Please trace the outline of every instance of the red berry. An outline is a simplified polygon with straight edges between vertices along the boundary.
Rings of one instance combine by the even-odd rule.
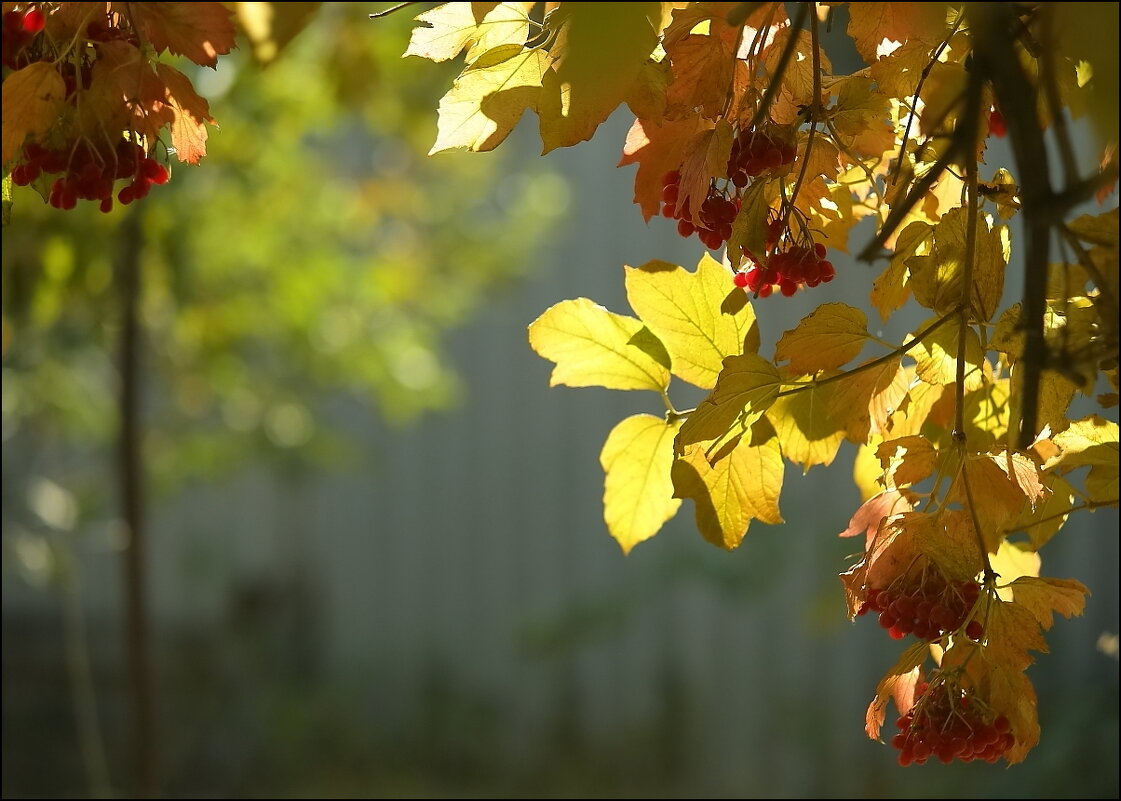
[[[993,725],[996,731],[1002,735],[1009,732],[1011,728],[1010,723],[1006,717],[1000,714],[993,722]]]
[[[680,236],[685,237],[691,236],[694,232],[695,228],[691,221],[683,219],[678,221],[677,226],[677,230]]]
[[[100,202],[99,206],[99,210],[103,213],[107,213],[111,212],[113,205],[113,199],[111,195],[103,198]]]
[[[661,197],[662,201],[668,204],[676,204],[679,194],[679,184],[667,184],[663,189]]]
[[[743,288],[747,287],[748,283],[748,277],[746,272],[736,272],[733,278],[733,282],[736,287]]]
[[[965,632],[966,636],[975,641],[980,641],[983,635],[983,626],[979,620],[973,620],[968,625]]]
[[[1000,110],[993,109],[989,116],[989,129],[990,133],[998,137],[1003,138],[1007,132],[1006,123]]]
[[[22,30],[26,33],[31,35],[35,35],[42,31],[45,26],[45,16],[42,10],[36,7],[27,10],[24,14],[21,21]]]

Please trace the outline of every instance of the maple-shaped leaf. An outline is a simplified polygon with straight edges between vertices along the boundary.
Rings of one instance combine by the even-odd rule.
[[[784,333],[776,345],[775,361],[788,361],[791,369],[800,373],[812,373],[839,367],[856,357],[870,337],[864,312],[842,303],[825,303],[804,318],[797,327]]]
[[[834,405],[834,385],[826,384],[821,386],[811,385],[796,393],[778,397],[766,412],[766,416],[774,428],[784,457],[803,468],[803,474],[813,466],[831,464],[845,436],[845,422],[837,412],[842,411]]]
[[[166,50],[176,55],[181,55],[202,66],[216,67],[218,56],[226,54],[235,46],[236,31],[230,10],[221,2],[160,2],[156,3],[112,3],[113,8],[133,21],[149,44],[159,53]]]
[[[847,31],[860,54],[868,64],[875,61],[884,42],[905,43],[914,39],[936,43],[947,33],[947,4],[937,2],[929,3],[907,2],[863,2],[850,4],[848,8],[850,16]]]
[[[910,98],[914,94],[923,73],[928,67],[931,61],[932,51],[937,44],[924,37],[909,39],[889,54],[881,56],[871,63],[867,72],[875,82],[878,91],[888,97],[903,97]]]
[[[1100,503],[1118,503],[1118,424],[1094,414],[1071,423],[1067,430],[1056,435],[1052,440],[1061,451],[1045,463],[1045,469],[1057,468],[1064,471],[1087,465],[1091,468],[1086,478],[1086,490],[1091,500]]]
[[[1074,579],[1064,579],[1024,576],[1012,581],[1010,588],[1013,594],[1014,603],[1028,610],[1034,617],[1042,629],[1049,630],[1053,624],[1053,614],[1057,613],[1068,619],[1082,614],[1089,591],[1084,585]]]
[[[658,214],[662,204],[663,178],[667,173],[679,169],[688,144],[694,141],[699,132],[712,128],[713,124],[696,115],[682,120],[664,122],[660,125],[650,120],[636,119],[627,136],[619,166],[624,166],[635,163],[639,164],[635,180],[634,202],[639,205],[646,220]]]
[[[728,270],[705,253],[693,273],[679,266],[659,261],[625,269],[625,284],[629,303],[641,319],[662,342],[670,354],[672,374],[703,389],[712,389],[725,357],[758,350],[759,333],[753,310],[744,293],[731,287]]]
[[[35,62],[9,73],[3,80],[2,95],[3,128],[2,132],[2,161],[6,168],[17,155],[27,138],[44,135],[58,122],[61,109],[66,97],[66,88],[62,77],[54,65],[48,62]]]
[[[873,283],[871,301],[879,313],[882,320],[886,320],[906,302],[911,293],[909,282],[910,276],[906,263],[908,259],[917,254],[926,252],[933,237],[933,226],[920,221],[915,221],[906,226],[897,237],[894,250],[889,265]]]
[[[210,116],[208,102],[198,95],[190,81],[184,74],[165,64],[159,63],[156,67],[157,76],[163,83],[165,90],[161,102],[173,113],[170,122],[171,143],[179,160],[189,164],[197,164],[206,153],[207,124],[214,124],[215,120]]]
[[[657,46],[662,19],[661,3],[561,3],[550,17],[557,33],[549,53],[551,70],[544,76],[542,95],[538,110],[544,152],[590,139],[598,127],[626,98],[641,69]]]
[[[876,689],[875,695],[866,712],[865,723],[865,730],[869,738],[875,740],[879,739],[885,717],[887,704],[896,696],[898,685],[914,675],[914,671],[925,661],[929,654],[929,645],[925,642],[918,642],[906,649],[879,682]]]
[[[529,326],[529,343],[539,355],[556,363],[550,381],[551,386],[562,384],[575,387],[596,386],[622,390],[646,389],[662,393],[670,380],[669,357],[662,345],[639,320],[628,316],[616,314],[585,298],[561,301],[547,310]]]
[[[916,255],[906,259],[906,265],[911,274],[910,286],[918,303],[940,314],[950,313],[963,302],[962,287],[965,269],[968,211],[961,206],[945,213],[933,231],[933,245],[929,255]],[[978,214],[970,296],[971,321],[987,322],[996,311],[1003,293],[1004,273],[1009,253],[1008,229],[1003,226],[988,227]]]
[[[415,17],[420,24],[413,28],[405,56],[419,56],[438,63],[455,58],[467,48],[466,62],[470,63],[489,50],[504,45],[524,46],[529,36],[528,6],[533,4],[508,2],[504,3],[451,2],[442,4]]]
[[[738,546],[747,532],[751,520],[757,519],[770,524],[783,523],[778,504],[783,478],[783,463],[776,439],[772,438],[759,445],[749,444],[744,438],[715,464],[710,464],[704,443],[697,443],[686,446],[682,455],[674,461],[671,470],[675,498],[693,499],[697,527],[706,540],[717,546],[730,550]]]
[[[945,324],[930,333],[909,351],[909,355],[916,360],[916,373],[919,378],[930,384],[946,385],[956,383],[957,377],[957,362],[959,346],[959,325]],[[992,369],[984,354],[978,334],[974,328],[968,327],[965,332],[966,344],[964,355],[966,367],[964,381],[966,392],[978,389],[987,381],[991,380]],[[924,331],[936,320],[928,320],[916,331]]]
[[[779,373],[770,362],[751,352],[726,358],[712,392],[690,415],[678,434],[676,447],[678,452],[683,454],[685,445],[706,441],[715,441],[730,435],[743,435],[761,417],[777,396],[781,385]]]
[[[604,503],[604,518],[609,531],[626,554],[637,544],[655,535],[666,521],[676,513],[681,501],[673,496],[674,489],[670,477],[670,470],[673,459],[673,440],[681,422],[668,423],[663,419],[646,414],[638,414],[626,418],[616,425],[608,435],[600,455],[600,462],[605,472]]]
[[[439,102],[437,138],[428,155],[452,149],[466,149],[474,151],[490,151],[504,141],[527,109],[537,108],[543,78],[547,69],[547,55],[540,50],[524,49],[517,45],[504,45],[489,51],[467,66]]]

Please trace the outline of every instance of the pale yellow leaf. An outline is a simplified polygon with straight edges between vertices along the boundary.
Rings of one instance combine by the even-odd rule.
[[[457,148],[475,151],[488,151],[498,146],[509,134],[527,108],[536,109],[543,77],[547,68],[547,55],[539,50],[524,50],[516,45],[505,45],[485,53],[455,80],[451,89],[440,99],[437,138],[429,154]]]
[[[660,345],[638,319],[613,313],[585,298],[560,302],[546,311],[529,326],[529,343],[539,355],[556,363],[551,378],[551,385],[566,385],[575,387],[596,386],[624,390],[646,389],[661,393],[669,385],[669,359],[663,350],[659,353]]]
[[[909,355],[916,360],[916,372],[919,378],[930,384],[945,385],[956,383],[959,336],[959,327],[952,322],[940,326],[909,351]],[[976,390],[991,378],[991,366],[984,358],[979,338],[974,328],[968,327],[966,331],[966,345],[964,353],[965,369],[964,383],[966,391]],[[935,321],[929,320],[917,330],[923,330]]]
[[[758,350],[759,334],[754,313],[743,292],[733,287],[728,270],[706,254],[699,263],[695,273],[665,262],[653,261],[636,268],[626,267],[625,284],[630,305],[646,325],[661,339],[670,355],[673,374],[703,389],[711,389],[715,384],[724,358]]]
[[[609,531],[626,554],[637,544],[655,535],[666,521],[676,513],[682,501],[674,498],[670,470],[673,460],[673,440],[681,422],[668,423],[663,419],[646,414],[639,414],[623,419],[609,434],[600,455],[600,462],[605,472],[604,517]]]
[[[502,45],[514,44],[520,48],[526,43],[529,31],[529,23],[525,3],[495,3],[448,2],[426,11],[415,18],[419,24],[413,29],[405,56],[418,56],[440,63],[454,58],[468,48],[467,61],[471,62],[487,51]],[[486,6],[494,6],[487,11]]]
[[[681,453],[685,445],[707,440],[712,441],[725,437],[734,428],[742,435],[757,421],[776,398],[781,385],[779,374],[771,363],[752,353],[725,358],[723,368],[711,393],[690,415],[678,434],[676,450]]]
[[[1053,624],[1053,614],[1056,612],[1068,619],[1083,613],[1089,590],[1077,580],[1029,576],[1017,577],[1011,584],[1014,602],[1028,610],[1035,618],[1044,630],[1049,630]]]

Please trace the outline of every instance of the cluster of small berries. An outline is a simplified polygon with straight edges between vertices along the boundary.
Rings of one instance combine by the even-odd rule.
[[[946,582],[936,571],[930,571],[920,585],[904,588],[870,589],[857,614],[862,615],[872,612],[878,613],[880,625],[888,630],[892,639],[901,639],[912,633],[921,640],[935,641],[952,632],[958,631],[968,618],[980,594],[980,585],[974,581],[955,583]],[[965,636],[979,642],[984,633],[981,621],[974,619],[965,626]]]
[[[717,250],[731,238],[732,224],[740,208],[740,191],[755,177],[793,162],[797,152],[792,145],[760,131],[746,130],[740,132],[733,141],[726,169],[724,188],[718,186],[718,180],[711,181],[694,221],[689,199],[682,200],[680,196],[680,172],[676,170],[666,173],[662,182],[662,216],[678,220],[677,229],[680,235],[687,238],[695,234],[708,249]]]
[[[17,69],[27,63],[23,52],[27,45],[45,28],[46,14],[38,6],[31,6],[21,10],[12,10],[4,13],[2,31],[2,66],[12,69]]]
[[[24,146],[20,162],[11,172],[12,182],[17,185],[29,185],[44,175],[60,175],[50,185],[49,204],[61,210],[73,209],[79,200],[98,201],[100,210],[107,213],[112,209],[115,181],[122,179],[131,179],[117,194],[117,200],[124,206],[147,195],[152,185],[167,183],[170,176],[166,167],[147,155],[141,145],[121,138],[112,151],[107,154],[82,141],[64,150],[49,150],[32,141]]]
[[[898,718],[896,725],[901,731],[891,739],[892,746],[899,750],[898,761],[900,765],[923,764],[933,756],[946,765],[956,759],[966,763],[978,760],[994,764],[1014,745],[1015,738],[1008,720],[1002,715],[991,716],[973,702],[965,689],[943,683],[931,685],[923,682],[916,687],[916,703],[908,713]]]
[[[776,289],[785,297],[793,296],[800,286],[813,287],[832,281],[836,274],[833,264],[825,258],[827,251],[824,245],[817,243],[811,247],[799,245],[790,245],[784,249],[773,252],[763,265],[749,258],[748,267],[734,275],[735,285],[755,293],[760,297],[769,297]]]

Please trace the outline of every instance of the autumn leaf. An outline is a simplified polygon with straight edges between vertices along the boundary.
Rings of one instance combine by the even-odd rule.
[[[689,34],[667,46],[667,54],[672,68],[672,79],[667,88],[667,113],[672,117],[681,117],[698,110],[708,119],[716,119],[726,101],[735,57],[734,44],[718,36]]]
[[[526,3],[484,3],[448,2],[426,11],[415,18],[420,24],[413,28],[410,40],[404,56],[419,56],[438,63],[455,58],[467,48],[466,60],[469,64],[488,51],[503,45],[516,45],[520,48],[525,45],[529,34],[529,23]]]
[[[714,465],[709,463],[704,445],[699,443],[688,445],[681,456],[673,462],[671,470],[675,498],[694,500],[696,524],[702,535],[713,544],[729,550],[739,546],[753,518],[771,524],[783,523],[778,504],[783,478],[783,462],[776,440],[772,438],[759,446],[742,441]]]
[[[774,427],[784,458],[802,467],[805,474],[811,466],[831,464],[834,459],[845,436],[845,425],[833,403],[834,397],[834,385],[820,386],[810,385],[798,392],[777,398],[766,412],[766,417]]]
[[[1019,516],[1010,520],[1004,525],[1002,530],[1005,535],[1021,531],[1027,534],[1033,548],[1038,549],[1047,543],[1064,524],[1074,507],[1076,497],[1070,484],[1055,474],[1046,474],[1043,479],[1044,494],[1042,499],[1033,510],[1030,506],[1025,507]]]
[[[627,136],[619,166],[639,164],[635,179],[634,202],[638,204],[646,221],[658,214],[662,204],[663,178],[668,172],[679,169],[687,143],[692,142],[699,133],[713,124],[698,117],[692,117],[678,121],[666,121],[660,126],[655,122],[636,119]]]
[[[837,81],[834,87],[836,94],[836,105],[828,112],[834,128],[847,147],[858,155],[878,158],[895,147],[895,135],[888,118],[889,101],[887,97],[876,92],[872,79],[860,76],[850,76]]]
[[[669,354],[638,319],[613,313],[585,298],[559,302],[546,311],[529,326],[529,343],[539,355],[556,363],[549,385],[596,386],[622,390],[646,389],[661,393],[669,385]]]
[[[825,303],[805,317],[795,329],[785,332],[776,345],[775,361],[788,361],[791,369],[800,373],[812,373],[839,367],[858,356],[869,337],[866,317],[860,310],[842,303]]]
[[[874,62],[879,54],[879,48],[883,42],[903,43],[915,40],[936,42],[946,33],[946,19],[947,5],[943,3],[928,3],[863,2],[850,4],[848,8],[850,16],[847,31],[861,56],[869,63]]]
[[[45,135],[59,120],[60,110],[65,100],[66,90],[63,80],[57,69],[50,62],[36,62],[6,75],[3,81],[2,98],[3,127],[2,148],[2,160],[5,167],[16,157],[27,138]]]
[[[229,53],[235,45],[236,30],[229,9],[221,2],[161,2],[157,3],[113,3],[112,6],[126,6],[120,12],[129,16],[143,34],[146,41],[159,53],[166,50],[176,55],[181,55],[202,66],[216,67],[218,56]]]
[[[670,478],[670,468],[673,461],[673,440],[681,422],[669,423],[652,415],[638,414],[626,418],[616,425],[608,436],[600,455],[600,462],[605,472],[604,517],[609,531],[626,554],[637,544],[655,535],[666,521],[675,514],[681,502],[673,496],[673,485]]]
[[[234,9],[238,23],[251,45],[254,59],[263,65],[273,62],[280,53],[307,25],[323,3],[317,2],[235,2]]]
[[[965,461],[948,494],[949,499],[961,503],[964,508],[970,509],[978,522],[987,549],[993,553],[997,550],[1007,520],[1018,518],[1026,507],[1033,508],[1042,498],[1045,491],[1040,478],[1038,467],[1024,454],[1017,452],[971,454]]]
[[[180,161],[190,164],[197,164],[206,153],[207,130],[206,123],[214,124],[215,120],[210,116],[208,102],[197,94],[188,78],[170,66],[161,63],[156,66],[157,75],[166,88],[162,103],[173,112],[170,122],[171,142]]]
[[[933,245],[929,255],[916,255],[906,259],[906,265],[911,274],[910,286],[917,301],[922,305],[944,315],[956,309],[963,301],[962,285],[965,272],[968,211],[960,206],[945,213],[933,231]],[[1003,226],[988,227],[978,215],[970,297],[971,321],[986,322],[994,315],[1003,293],[1004,272],[1009,252],[1008,230]]]
[[[928,334],[908,352],[916,360],[916,373],[919,378],[929,384],[944,385],[956,383],[959,334],[959,327],[955,325],[942,325],[934,331]],[[991,379],[991,365],[985,360],[979,337],[974,328],[970,327],[966,330],[965,362],[966,366],[964,385],[967,392],[980,388],[986,381]],[[924,331],[937,320],[928,320],[917,331]]]
[[[899,235],[889,265],[873,283],[871,301],[884,321],[889,319],[892,314],[905,303],[912,292],[909,284],[910,274],[906,263],[908,259],[917,254],[927,252],[930,241],[933,237],[933,226],[920,221],[911,222]]]
[[[779,374],[771,363],[752,353],[726,358],[711,394],[692,412],[677,436],[677,452],[682,453],[686,445],[707,440],[714,441],[726,436],[735,425],[740,433],[746,432],[762,415],[777,396],[781,384]]]
[[[883,442],[877,450],[876,454],[884,471],[886,485],[890,488],[903,487],[918,483],[930,476],[938,467],[942,455],[928,438],[914,435]]]
[[[538,108],[541,136],[545,152],[589,139],[598,127],[626,98],[642,67],[658,44],[658,35],[661,24],[661,3],[563,3],[553,13],[557,34],[549,54],[549,64],[552,68],[542,79],[542,98]]]
[[[885,716],[885,712],[888,702],[895,696],[898,683],[905,680],[918,667],[924,662],[929,654],[929,645],[925,642],[918,642],[906,649],[877,685],[875,695],[866,712],[865,721],[865,730],[869,738],[875,740],[879,739]]]
[[[837,536],[846,537],[865,536],[865,548],[869,548],[884,519],[913,510],[913,499],[910,493],[896,489],[882,491],[868,499],[859,507],[850,520],[847,527]]]
[[[505,45],[487,52],[466,68],[454,82],[452,88],[440,100],[437,138],[428,154],[454,149],[485,151],[494,149],[508,136],[527,108],[536,108],[547,63],[547,55],[539,50],[524,50],[516,45]]]
[[[1043,630],[1049,630],[1053,624],[1053,614],[1058,613],[1068,619],[1082,614],[1089,591],[1084,585],[1074,579],[1064,579],[1024,576],[1017,579],[1010,584],[1015,604],[1029,610]]]
[[[712,389],[725,357],[758,350],[759,336],[754,313],[744,293],[731,289],[728,270],[706,254],[698,264],[695,273],[665,262],[653,261],[639,267],[625,268],[625,284],[629,303],[642,320],[664,344],[670,355],[673,374],[703,389]]]
[[[1086,490],[1092,501],[1100,503],[1118,503],[1118,424],[1095,415],[1091,415],[1072,423],[1066,430],[1052,438],[1061,452],[1046,462],[1045,468],[1065,471],[1087,465],[1091,468],[1086,479]]]

